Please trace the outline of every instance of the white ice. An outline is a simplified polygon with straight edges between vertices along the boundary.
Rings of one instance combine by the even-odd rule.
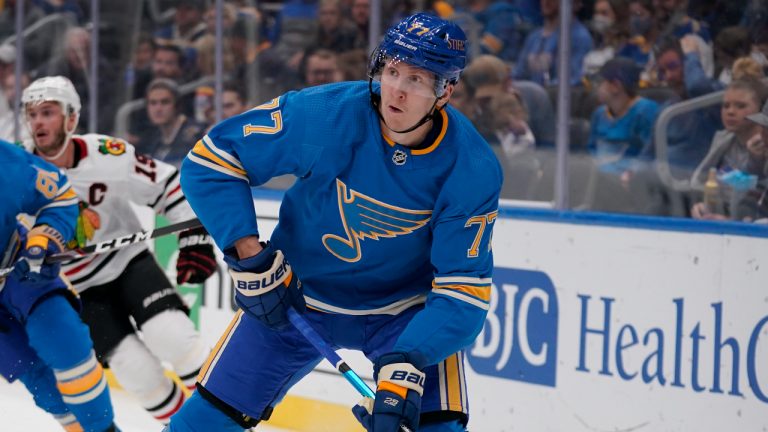
[[[35,406],[31,396],[20,382],[9,384],[0,377],[0,432],[27,432],[32,431],[49,432],[59,432],[64,431],[51,416]],[[132,396],[123,390],[110,389],[116,416],[116,422],[123,432],[160,432],[163,426],[143,410]],[[256,431],[261,432],[288,432],[283,429],[273,428],[260,424]]]

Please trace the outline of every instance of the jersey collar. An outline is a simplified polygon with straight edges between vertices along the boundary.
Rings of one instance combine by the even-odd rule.
[[[438,112],[440,117],[438,121],[434,122],[433,128],[427,135],[424,142],[415,149],[410,149],[411,155],[424,155],[430,153],[435,150],[442,141],[446,133],[448,126],[448,117],[445,109],[440,109]],[[382,136],[386,143],[393,147],[397,144],[383,133],[383,128],[381,131]]]

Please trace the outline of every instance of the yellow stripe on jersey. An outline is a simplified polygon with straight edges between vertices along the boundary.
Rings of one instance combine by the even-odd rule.
[[[433,289],[454,290],[486,302],[490,302],[491,290],[490,285],[483,286],[463,285],[438,285],[433,283]]]
[[[242,176],[246,176],[248,174],[243,170],[235,167],[216,155],[207,148],[204,143],[200,139],[193,148],[191,153],[201,156],[221,167],[225,169],[233,172]]]
[[[61,201],[65,200],[76,199],[77,197],[76,193],[75,192],[72,188],[69,188],[58,196],[56,197],[54,201]]]
[[[243,310],[238,310],[227,328],[211,352],[208,358],[201,369],[197,379],[197,381],[204,385],[207,380],[209,371],[217,362],[224,348],[234,332],[241,319],[243,314]]]
[[[74,396],[89,391],[98,385],[103,376],[103,370],[101,364],[97,363],[89,372],[82,376],[68,381],[59,381],[56,385],[63,396]]]
[[[464,408],[462,402],[462,387],[461,382],[463,377],[459,365],[459,360],[460,358],[458,354],[453,354],[444,361],[445,366],[447,402],[450,410],[463,412]]]
[[[490,292],[490,286],[486,288],[465,286],[436,286],[432,289],[432,293],[447,296],[467,303],[484,310],[489,310]]]

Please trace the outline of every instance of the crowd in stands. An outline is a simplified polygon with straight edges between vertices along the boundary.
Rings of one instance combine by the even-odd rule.
[[[751,215],[741,213],[741,200],[760,195],[768,181],[764,127],[749,116],[759,116],[767,98],[765,75],[768,70],[768,2],[761,0],[572,0],[572,16],[561,17],[560,0],[383,0],[383,27],[420,8],[460,24],[469,38],[469,62],[450,103],[472,120],[496,151],[506,168],[505,197],[547,200],[546,190],[556,133],[557,85],[561,75],[557,59],[561,18],[570,20],[568,78],[571,89],[571,118],[568,126],[575,182],[590,188],[582,208],[715,219],[759,220],[766,217],[763,201],[754,201]],[[46,30],[25,36],[23,83],[42,75],[61,74],[71,78],[83,100],[83,119],[88,118],[90,70],[94,61],[99,71],[98,131],[120,134],[142,150],[176,164],[214,122],[212,77],[215,70],[216,20],[215,2],[207,0],[148,0],[120,5],[103,5],[99,59],[91,60],[89,2],[85,0],[25,0],[25,27],[32,27],[56,14],[67,20],[53,20]],[[345,80],[366,80],[371,12],[370,0],[278,0],[271,2],[224,0],[222,13],[224,89],[222,106],[224,119],[290,90]],[[0,99],[0,132],[6,140],[14,122],[7,114],[13,98],[13,20],[17,0],[5,0],[0,17],[0,79],[6,97]],[[672,117],[662,135],[666,143],[665,163],[678,188],[658,173],[656,122],[665,108],[724,90],[724,101]],[[710,168],[715,168],[724,204],[717,212],[703,207],[701,193]],[[752,187],[738,189],[727,181],[742,174]],[[120,107],[144,99],[128,111]]]

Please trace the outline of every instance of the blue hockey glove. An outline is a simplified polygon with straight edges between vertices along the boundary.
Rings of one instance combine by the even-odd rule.
[[[301,292],[301,284],[297,277],[292,273],[291,267],[280,250],[274,249],[270,242],[262,243],[264,248],[258,255],[241,260],[239,260],[226,253],[224,260],[230,267],[229,272],[234,281],[236,302],[243,311],[255,317],[271,328],[279,329],[288,326],[287,309],[293,307],[298,313],[303,313],[306,308],[304,298]]]
[[[20,226],[19,230],[21,235],[22,248],[19,259],[15,263],[11,276],[23,284],[33,286],[48,283],[58,277],[60,270],[60,263],[44,264],[45,256],[61,252],[64,248],[64,239],[58,231],[47,225],[34,226],[30,231]]]
[[[374,363],[374,376],[378,382],[374,401],[369,398],[364,398],[352,410],[355,416],[368,432],[399,432],[402,425],[410,431],[418,430],[425,374],[418,369],[410,362],[407,354],[396,352],[383,355]]]

